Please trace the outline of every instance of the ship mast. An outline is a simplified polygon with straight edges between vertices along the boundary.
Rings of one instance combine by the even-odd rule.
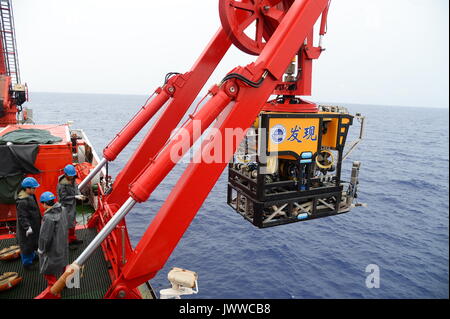
[[[0,0],[0,52],[1,50],[0,59],[0,127],[19,123],[18,116],[23,110],[22,105],[27,99],[26,86],[21,84],[19,65],[14,24],[13,11],[11,0]],[[26,114],[22,114],[22,120],[26,120]]]

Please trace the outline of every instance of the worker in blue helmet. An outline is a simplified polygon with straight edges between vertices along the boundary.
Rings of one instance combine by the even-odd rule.
[[[67,214],[68,228],[68,233],[69,245],[71,249],[75,249],[84,241],[77,239],[75,231],[76,223],[76,200],[85,200],[85,196],[82,195],[79,190],[76,181],[76,170],[74,166],[69,164],[64,169],[64,174],[58,178],[58,184],[57,189],[58,197]]]
[[[68,257],[68,233],[67,216],[61,204],[57,202],[54,194],[46,190],[40,197],[40,202],[45,210],[40,231],[38,252],[40,263],[40,272],[47,281],[49,287],[53,286],[57,280],[56,276],[62,273],[69,262]]]
[[[38,242],[41,224],[41,216],[38,204],[35,195],[36,189],[40,186],[36,179],[31,177],[27,177],[22,182],[16,197],[16,209],[17,213],[16,230],[16,236],[20,247],[22,264],[27,271],[33,269],[33,262],[37,256],[36,252],[38,248]]]

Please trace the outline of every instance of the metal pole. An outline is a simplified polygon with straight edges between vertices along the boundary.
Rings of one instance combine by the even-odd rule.
[[[101,244],[127,214],[134,206],[137,202],[131,197],[130,197],[98,234],[88,246],[76,260],[72,264],[67,267],[65,271],[51,288],[47,288],[48,291],[46,297],[50,297],[52,295],[56,296],[60,294],[62,290],[66,287],[67,280],[76,272],[80,271],[80,269],[87,260]]]
[[[137,202],[131,197],[130,197],[98,234],[88,246],[81,254],[73,263],[82,266],[90,256],[100,245],[106,238],[122,220],[127,214],[134,206]]]
[[[89,174],[83,181],[79,184],[78,189],[81,191],[98,173],[107,163],[108,161],[107,159],[103,158],[100,162]]]

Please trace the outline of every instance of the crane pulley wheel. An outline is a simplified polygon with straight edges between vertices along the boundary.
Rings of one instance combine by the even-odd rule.
[[[219,0],[219,9],[220,17],[223,28],[235,46],[244,52],[253,55],[259,55],[292,4],[295,0]],[[249,35],[250,31],[255,32]]]

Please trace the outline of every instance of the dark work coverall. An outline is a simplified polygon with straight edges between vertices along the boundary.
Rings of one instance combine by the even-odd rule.
[[[35,195],[29,195],[22,189],[18,194],[16,200],[17,215],[16,232],[16,236],[20,247],[22,262],[25,265],[31,265],[35,256],[35,252],[38,248],[38,244],[41,222],[41,216],[38,204]],[[26,232],[30,226],[33,232],[33,233],[26,236]]]
[[[65,175],[63,175],[58,178],[59,182],[57,188],[58,197],[61,204],[64,208],[66,214],[67,212],[67,218],[69,233],[68,232],[69,243],[70,243],[76,240],[75,228],[76,226],[76,201],[75,196],[81,194],[78,189],[78,185],[76,184],[75,179],[71,182],[66,179]]]
[[[43,274],[47,281],[49,286],[52,286],[57,280],[56,274],[57,275],[63,272],[69,261],[68,258],[68,234],[67,215],[60,203],[56,203],[54,206],[46,210],[43,217],[39,240],[39,245],[40,273]]]

